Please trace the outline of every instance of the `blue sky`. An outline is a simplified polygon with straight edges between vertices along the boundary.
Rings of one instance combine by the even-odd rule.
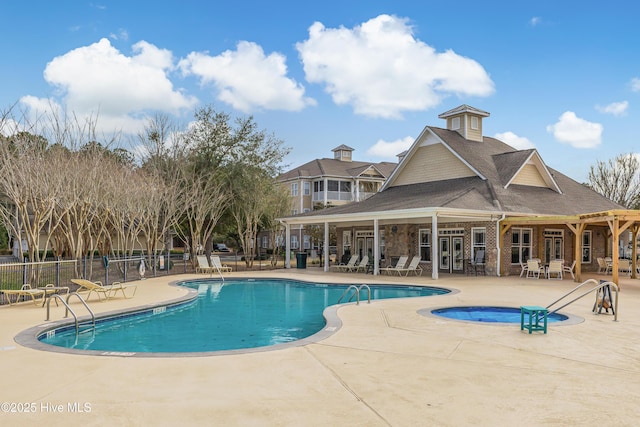
[[[462,1],[453,2],[368,0],[308,2],[290,1],[79,1],[57,2],[35,0],[30,2],[2,2],[0,89],[0,113],[10,107],[34,117],[52,107],[70,110],[79,117],[97,114],[99,127],[106,132],[117,129],[134,136],[153,112],[168,113],[186,127],[196,108],[208,105],[237,116],[252,115],[260,127],[274,134],[293,150],[283,163],[293,168],[313,158],[332,157],[331,149],[343,143],[354,148],[354,160],[393,161],[427,125],[445,126],[438,114],[465,103],[492,113],[484,122],[484,135],[497,137],[518,148],[536,147],[547,164],[581,182],[586,181],[590,164],[639,150],[640,107],[640,26],[636,25],[640,6],[630,1]],[[1,132],[12,131],[6,122]]]

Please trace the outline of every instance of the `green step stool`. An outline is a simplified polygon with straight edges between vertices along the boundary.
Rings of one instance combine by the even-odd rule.
[[[534,331],[543,331],[545,335],[547,332],[547,319],[548,311],[546,308],[538,306],[521,306],[521,330],[527,329],[530,335]]]

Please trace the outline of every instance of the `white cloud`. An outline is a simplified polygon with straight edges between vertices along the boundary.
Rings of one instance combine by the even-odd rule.
[[[304,96],[304,87],[292,79],[286,77],[287,69],[284,56],[278,53],[272,53],[266,57],[262,47],[252,42],[242,41],[237,44],[237,50],[233,51],[228,50],[217,56],[210,56],[205,53],[192,52],[184,59],[180,61],[179,66],[185,75],[194,75],[200,78],[202,85],[211,84],[218,90],[218,99],[243,112],[249,112],[257,108],[273,110],[299,111],[309,105],[316,105],[315,100]]]
[[[379,140],[371,147],[367,150],[367,154],[376,157],[392,159],[395,161],[394,157],[410,148],[410,147],[416,139],[408,135],[407,137],[393,141],[388,142],[383,140]]]
[[[451,50],[439,53],[432,47],[414,38],[412,29],[406,19],[388,15],[381,15],[351,29],[342,27],[331,29],[318,22],[309,27],[309,39],[296,45],[303,63],[307,82],[323,84],[335,103],[341,105],[351,105],[357,114],[387,118],[400,118],[405,111],[421,111],[437,106],[444,97],[452,95],[465,96],[488,96],[494,92],[494,84],[485,70],[478,62],[457,54]]]
[[[628,107],[628,101],[623,101],[621,102],[614,102],[609,104],[605,106],[596,105],[595,109],[602,113],[609,114],[616,116],[620,116],[625,115]]]
[[[127,132],[136,132],[144,125],[144,112],[151,110],[175,114],[184,109],[190,109],[196,105],[197,98],[183,94],[181,90],[175,89],[167,74],[174,68],[172,53],[143,41],[133,44],[133,56],[126,56],[113,47],[107,38],[103,38],[99,42],[72,50],[48,63],[44,72],[44,79],[59,90],[59,95],[67,109],[81,118],[99,115],[98,123],[99,129],[111,131],[117,129]],[[22,104],[42,106],[50,100],[37,101],[31,97],[25,97]]]
[[[537,26],[538,25],[542,22],[542,18],[535,16],[530,19],[529,24],[533,27]]]
[[[632,91],[636,92],[640,91],[640,78],[632,78],[630,83]]]
[[[510,131],[495,134],[495,138],[502,141],[516,149],[521,150],[535,148],[535,146],[529,139],[525,137],[521,137]]]
[[[577,117],[575,113],[571,111],[567,111],[560,116],[559,120],[556,124],[547,126],[547,131],[553,134],[555,139],[563,143],[566,143],[576,148],[593,148],[600,145],[603,128],[601,124],[587,121],[581,118]]]

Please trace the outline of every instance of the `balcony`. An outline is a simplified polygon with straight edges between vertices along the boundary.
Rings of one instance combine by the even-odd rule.
[[[352,201],[353,199],[351,193],[334,191],[327,191],[327,201]],[[312,200],[315,202],[324,202],[324,197],[325,191],[315,192],[314,191]]]

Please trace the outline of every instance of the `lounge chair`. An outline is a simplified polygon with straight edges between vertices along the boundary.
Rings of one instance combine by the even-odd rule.
[[[215,267],[210,266],[208,261],[206,255],[197,255],[196,259],[198,264],[196,267],[196,273],[207,273],[212,274],[215,269]]]
[[[546,273],[547,279],[551,279],[551,277],[555,274],[556,278],[557,278],[561,280],[563,279],[563,261],[559,260],[552,260],[547,268]]]
[[[410,273],[415,273],[416,276],[421,275],[423,270],[420,266],[419,268],[419,264],[421,260],[421,256],[414,256],[408,266],[399,270],[400,273],[404,272],[407,277]]]
[[[337,270],[338,271],[346,272],[350,271],[354,268],[356,263],[358,259],[358,255],[352,255],[347,264],[342,264],[333,266],[333,268]]]
[[[563,265],[563,273],[569,273],[574,280],[575,278],[574,269],[576,264],[576,260],[575,259],[571,265],[572,266]]]
[[[131,298],[134,296],[137,289],[137,285],[126,285],[119,282],[115,282],[110,285],[102,285],[102,283],[98,281],[93,282],[85,279],[71,279],[71,282],[79,286],[78,292],[87,292],[87,296],[86,300],[88,301],[92,293],[95,293],[101,302],[103,296],[105,300],[107,300],[114,297],[118,291],[122,292],[124,298]],[[125,294],[125,289],[133,288],[133,294],[129,297]]]
[[[366,254],[360,261],[360,262],[352,267],[349,271],[358,272],[362,271],[366,273],[367,269],[367,266],[369,262],[369,258]]]
[[[20,298],[27,297],[31,298],[35,305],[38,305],[39,299],[37,298],[42,298],[44,304],[44,298],[46,294],[44,290],[36,289],[31,288],[30,284],[25,284],[18,290],[16,289],[12,290],[4,289],[0,290],[1,292],[5,294],[5,298],[9,305],[19,302]],[[10,296],[15,296],[15,300],[12,302]]]
[[[408,260],[408,256],[400,256],[395,266],[391,266],[384,268],[380,269],[380,271],[381,275],[384,271],[385,272],[389,274],[393,272],[394,273],[398,273],[398,275],[401,275],[404,268]]]
[[[211,255],[211,262],[213,269],[217,270],[220,273],[227,272],[231,272],[233,271],[232,267],[227,266],[222,264],[222,263],[218,255]]]

